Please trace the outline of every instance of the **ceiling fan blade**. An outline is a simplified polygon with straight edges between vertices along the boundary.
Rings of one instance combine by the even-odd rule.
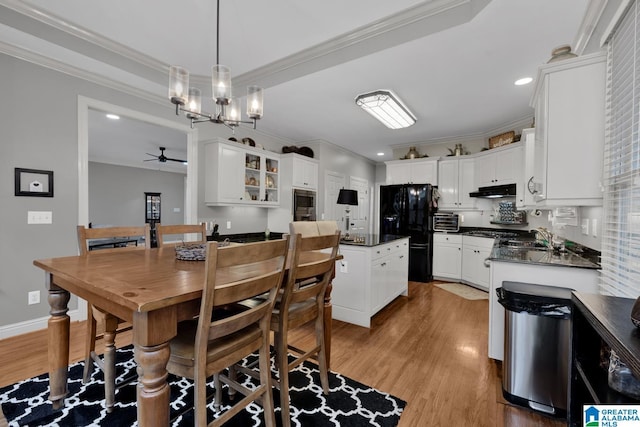
[[[188,161],[185,160],[170,158],[167,157],[166,160],[178,162],[185,163]]]
[[[154,159],[150,159],[142,160],[145,162],[152,161],[156,161],[159,159],[155,158]]]
[[[152,156],[156,158],[160,157],[159,156],[155,154],[148,153],[144,153],[150,156]]]

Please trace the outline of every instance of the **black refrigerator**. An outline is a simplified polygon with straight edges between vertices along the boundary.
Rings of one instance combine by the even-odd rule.
[[[410,236],[409,261],[409,281],[429,282],[433,279],[432,270],[433,248],[433,215],[437,209],[437,204],[433,197],[433,187],[429,184],[406,184],[380,186],[380,235],[387,234]]]

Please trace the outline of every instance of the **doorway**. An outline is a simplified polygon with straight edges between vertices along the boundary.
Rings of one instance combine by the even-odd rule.
[[[92,109],[109,112],[126,117],[184,132],[187,140],[187,170],[184,217],[186,222],[197,223],[197,201],[198,187],[197,183],[198,171],[197,166],[198,144],[198,134],[197,130],[170,120],[161,118],[105,102],[78,95],[78,224],[87,226],[89,222],[89,176],[88,172],[89,164],[89,110]],[[78,306],[79,321],[87,318],[87,305],[79,301]]]

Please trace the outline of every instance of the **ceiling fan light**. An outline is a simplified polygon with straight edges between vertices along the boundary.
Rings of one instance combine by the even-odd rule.
[[[170,80],[168,96],[172,103],[178,105],[185,105],[188,99],[187,92],[189,85],[189,71],[179,66],[170,66],[169,73]]]
[[[256,86],[247,86],[247,116],[253,119],[260,119],[263,114],[263,88]]]
[[[416,119],[412,112],[403,104],[397,96],[390,91],[386,90],[378,90],[373,92],[362,94],[357,96],[355,101],[358,106],[377,119],[390,129],[398,129],[408,127],[415,123]]]
[[[201,93],[200,89],[193,87],[189,87],[189,93],[188,100],[186,106],[186,113],[185,111],[186,116],[190,118],[194,118],[201,113]]]
[[[227,105],[231,98],[231,73],[229,67],[217,64],[212,67],[212,96],[216,103],[222,105]]]

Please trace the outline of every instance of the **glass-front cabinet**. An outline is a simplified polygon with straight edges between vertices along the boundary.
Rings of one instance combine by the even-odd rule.
[[[220,140],[205,145],[206,166],[205,191],[205,203],[212,206],[221,205],[235,205],[278,206],[280,183],[279,177],[280,167],[279,154],[237,143]]]
[[[246,152],[245,157],[245,189],[244,200],[253,203],[258,203],[264,205],[279,205],[279,160],[277,157],[255,152]]]

